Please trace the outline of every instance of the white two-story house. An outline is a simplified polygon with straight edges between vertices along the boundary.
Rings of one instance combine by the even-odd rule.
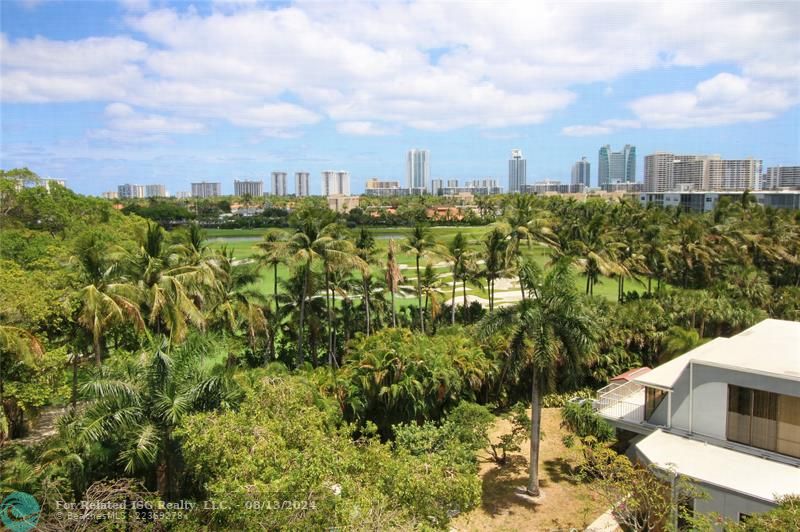
[[[695,512],[716,513],[732,520],[742,520],[753,513],[770,510],[781,495],[800,494],[800,323],[768,319],[730,338],[717,338],[654,369],[628,373],[628,382],[616,382],[599,391],[594,404],[596,412],[618,429],[636,433],[628,453],[644,464],[652,464],[689,478],[708,494],[708,500],[693,500]]]

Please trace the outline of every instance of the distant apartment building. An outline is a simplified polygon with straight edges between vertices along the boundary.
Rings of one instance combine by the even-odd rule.
[[[234,180],[234,195],[241,197],[247,195],[254,198],[261,197],[264,195],[263,190],[263,181],[257,180]]]
[[[165,185],[157,184],[151,184],[149,185],[145,185],[145,197],[166,197],[167,195]]]
[[[800,190],[800,166],[777,166],[775,167],[768,167],[763,175],[761,188],[765,190],[787,189],[794,190]]]
[[[217,182],[199,182],[195,183],[191,183],[191,195],[195,198],[208,198],[221,196],[221,183]]]
[[[122,199],[145,198],[145,186],[136,184],[124,184],[118,186],[118,197]]]
[[[578,185],[586,187],[590,187],[590,164],[586,157],[582,157],[582,159],[573,165],[571,173],[571,185]]]
[[[430,191],[432,195],[439,195],[442,188],[444,188],[444,180],[439,178],[435,179],[431,179],[431,189]]]
[[[511,157],[509,161],[508,180],[508,192],[511,193],[521,192],[522,187],[526,186],[526,180],[527,176],[526,171],[526,162],[520,149],[513,149],[511,152]]]
[[[762,161],[753,158],[741,159],[722,159],[720,155],[679,155],[663,152],[658,152],[645,157],[645,176],[644,191],[654,193],[672,191],[720,191],[753,190],[757,189],[761,175]]]
[[[483,179],[466,180],[463,185],[459,186],[457,179],[453,179],[447,180],[447,186],[441,186],[433,195],[446,196],[476,195],[478,196],[496,194],[502,193],[502,187],[499,186],[497,180],[492,178],[487,178]]]
[[[323,171],[322,173],[323,195],[327,197],[337,195],[350,196],[350,176],[348,171]]]
[[[19,191],[25,188],[43,187],[49,192],[51,191],[51,187],[55,185],[66,187],[65,180],[49,178],[39,178],[38,177],[31,179],[21,178],[17,178],[15,184],[15,189]]]
[[[295,195],[298,197],[305,197],[310,195],[309,188],[309,172],[295,172]]]
[[[563,183],[559,181],[549,179],[536,182],[532,184],[523,186],[520,192],[530,194],[562,193],[569,193],[571,190],[571,185]]]
[[[388,197],[401,195],[401,189],[398,181],[386,181],[375,178],[367,180],[365,187],[365,195],[370,196],[377,196]]]
[[[118,192],[112,191],[107,191],[102,193],[101,192],[101,197],[105,199],[116,199],[120,196],[118,196]]]
[[[406,165],[406,173],[407,187],[410,189],[418,189],[427,190],[428,183],[430,175],[430,154],[428,150],[418,149],[412,149],[408,151]]]
[[[762,161],[751,157],[746,159],[730,160],[711,160],[709,163],[709,169],[708,180],[706,190],[720,191],[739,190],[757,190],[762,170]]]
[[[639,201],[644,206],[651,204],[660,207],[668,207],[678,209],[685,212],[710,212],[714,210],[721,200],[726,199],[731,202],[740,202],[745,191],[687,191],[658,192],[654,193],[644,192],[639,193]],[[800,210],[800,191],[790,190],[765,190],[750,193],[753,202],[765,207]]]
[[[600,148],[598,154],[598,188],[605,189],[610,183],[618,183],[635,182],[636,170],[636,150],[635,146],[629,145],[625,145],[622,151],[618,152],[612,152],[610,145],[605,145]]]
[[[180,192],[176,192],[175,197],[178,199],[183,199],[190,198],[191,196],[191,192],[187,191],[178,191]]]
[[[270,193],[275,196],[288,196],[287,181],[287,173],[282,171],[275,171],[271,172],[270,181],[271,186]]]

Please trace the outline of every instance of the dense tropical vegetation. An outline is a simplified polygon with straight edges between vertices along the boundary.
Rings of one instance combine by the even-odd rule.
[[[15,179],[28,171],[12,170],[0,178],[0,352],[2,493],[16,489],[33,493],[49,512],[63,501],[77,501],[125,478],[126,497],[137,490],[164,501],[213,499],[221,504],[192,510],[175,528],[307,529],[357,525],[363,528],[446,528],[450,518],[479,504],[478,455],[491,447],[498,463],[520,443],[518,402],[532,405],[529,424],[531,451],[529,493],[538,494],[537,460],[541,407],[553,406],[546,395],[599,387],[628,368],[657,364],[713,336],[734,334],[768,316],[800,321],[800,216],[795,212],[766,209],[748,202],[720,204],[714,212],[702,215],[640,206],[627,201],[577,201],[519,195],[483,200],[472,217],[442,240],[415,210],[397,211],[407,229],[384,241],[365,229],[351,227],[357,216],[334,213],[313,200],[288,208],[279,229],[264,230],[254,253],[243,257],[208,239],[199,224],[188,223],[166,229],[141,209],[115,209],[109,201],[81,196],[59,186],[18,188]],[[508,416],[515,411],[516,431],[500,441],[490,441],[486,432],[497,414]],[[29,433],[38,413],[60,411],[54,434],[41,438]]]

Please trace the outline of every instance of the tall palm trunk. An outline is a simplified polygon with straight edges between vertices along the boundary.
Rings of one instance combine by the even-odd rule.
[[[455,299],[456,295],[457,278],[456,275],[456,268],[454,268],[453,275],[452,283],[451,306],[452,306],[451,311],[451,325],[455,325],[456,303]]]
[[[72,358],[72,379],[71,402],[71,407],[73,412],[75,412],[77,405],[78,383],[78,353],[73,353]]]
[[[421,330],[424,335],[425,332],[425,328],[423,311],[422,306],[422,302],[421,283],[420,285],[421,278],[419,262],[419,255],[416,255],[416,259],[417,287],[418,300],[419,310],[419,318],[420,322]]]
[[[467,310],[468,306],[467,304],[466,281],[466,277],[462,278],[462,286],[463,306],[464,322],[468,321],[467,320]]]
[[[303,339],[304,334],[305,308],[306,296],[308,289],[308,284],[311,265],[311,261],[308,260],[305,269],[303,283],[303,291],[300,300],[300,312],[297,343],[298,344],[297,355],[297,366],[300,367],[304,362]]]
[[[331,363],[333,334],[332,327],[332,321],[330,308],[329,291],[329,273],[326,265],[324,265],[325,271],[325,302],[326,310],[327,332],[327,355],[329,366]]]
[[[278,290],[278,266],[276,262],[273,266],[274,270],[274,280],[273,295],[275,302],[275,318],[278,319],[279,313]]]
[[[530,447],[529,478],[527,489],[528,494],[535,496],[539,496],[538,464],[539,458],[541,413],[538,380],[538,374],[534,366],[531,396],[531,424]]]
[[[96,365],[99,367],[102,365],[102,343],[99,336],[93,339],[93,346],[95,354]]]
[[[366,331],[366,335],[370,337],[370,329],[371,321],[370,317],[369,284],[368,278],[365,275],[363,278],[363,293],[365,309]]]
[[[395,295],[394,290],[390,290],[391,297],[392,317],[392,327],[395,328],[397,327],[396,313],[395,300]]]

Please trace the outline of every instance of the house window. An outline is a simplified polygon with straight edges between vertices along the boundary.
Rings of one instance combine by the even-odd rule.
[[[731,385],[728,386],[728,409],[726,435],[728,440],[793,456],[800,457],[800,397],[795,397]]]
[[[666,395],[665,391],[658,389],[649,387],[645,387],[645,420],[649,420],[652,415],[661,403]]]

